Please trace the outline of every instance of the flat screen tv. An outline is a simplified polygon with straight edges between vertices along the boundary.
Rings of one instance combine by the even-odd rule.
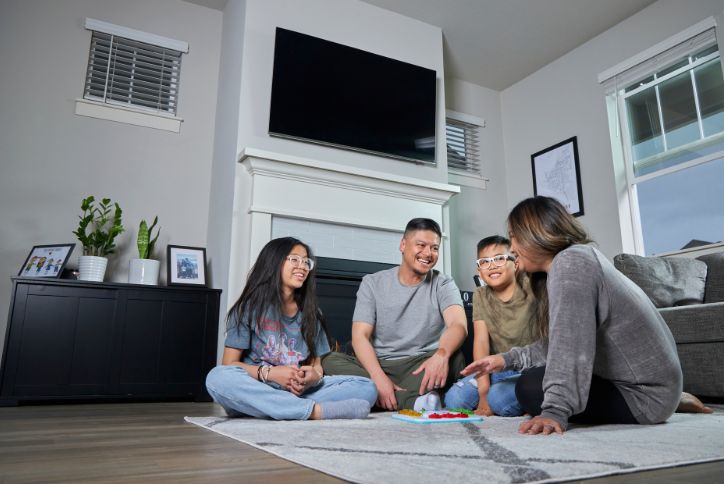
[[[276,28],[269,130],[269,135],[328,145],[421,163],[435,164],[436,71],[286,29]]]

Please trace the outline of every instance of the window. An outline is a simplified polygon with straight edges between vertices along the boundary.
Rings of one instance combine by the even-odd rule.
[[[458,113],[448,113],[446,120],[446,142],[448,170],[454,173],[460,173],[481,176],[480,161],[480,153],[479,142],[480,130],[484,125],[484,120],[474,120],[478,123],[472,122],[471,117],[467,116],[468,120],[459,119],[465,116]]]
[[[721,188],[724,177],[724,80],[720,56],[712,21],[694,27],[698,32],[689,31],[660,45],[657,52],[612,75],[601,74],[607,93],[614,153],[620,153],[627,195],[622,201],[622,219],[630,222],[631,244],[623,243],[637,253],[648,255],[672,252],[698,245],[714,243],[724,240],[724,192]]]
[[[97,100],[111,104],[128,105],[176,114],[181,57],[181,52],[101,32],[93,32],[91,43],[84,93],[84,98]]]
[[[92,31],[83,98],[88,101],[135,112],[136,116],[128,119],[136,120],[145,118],[138,116],[151,115],[175,118],[177,113],[181,62],[181,55],[189,49],[185,42],[177,41],[91,19],[86,19],[86,28]],[[129,121],[133,124],[146,124]]]

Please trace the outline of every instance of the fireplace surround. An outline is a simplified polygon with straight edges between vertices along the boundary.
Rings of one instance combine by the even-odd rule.
[[[426,217],[438,221],[444,234],[437,269],[450,274],[449,231],[449,199],[461,190],[453,185],[369,170],[251,148],[241,151],[235,174],[233,210],[231,224],[231,248],[229,261],[228,304],[232,303],[241,292],[250,267],[265,244],[277,236],[294,235],[310,245],[318,258],[347,259],[351,253],[358,262],[378,264],[378,269],[399,263],[398,244],[408,220],[417,217]],[[223,334],[219,335],[219,349],[223,350]],[[333,271],[344,272],[338,263]]]

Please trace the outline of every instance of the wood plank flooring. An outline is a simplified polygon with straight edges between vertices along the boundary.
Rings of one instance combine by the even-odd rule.
[[[280,483],[321,483],[344,482],[335,478],[290,462],[244,444],[184,422],[183,416],[224,415],[217,405],[210,403],[175,402],[171,403],[122,403],[26,406],[0,408],[0,483],[115,482],[235,482],[271,484]],[[659,484],[674,483],[724,483],[724,461],[584,481],[598,484],[655,482]]]

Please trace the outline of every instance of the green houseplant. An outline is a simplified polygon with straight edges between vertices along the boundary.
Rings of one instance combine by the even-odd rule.
[[[139,257],[130,261],[128,283],[155,285],[158,283],[158,278],[160,267],[160,262],[152,258],[156,242],[160,233],[160,228],[157,229],[154,237],[153,231],[157,224],[158,220],[157,215],[150,226],[150,228],[145,219],[140,221],[137,239],[137,244]]]
[[[125,230],[122,224],[122,211],[118,203],[112,203],[110,198],[104,198],[98,203],[93,195],[83,198],[81,205],[82,213],[79,217],[80,221],[77,229],[73,233],[83,246],[83,254],[80,258],[79,265],[79,280],[102,281],[104,276],[107,263],[107,256],[115,251],[115,238]]]

